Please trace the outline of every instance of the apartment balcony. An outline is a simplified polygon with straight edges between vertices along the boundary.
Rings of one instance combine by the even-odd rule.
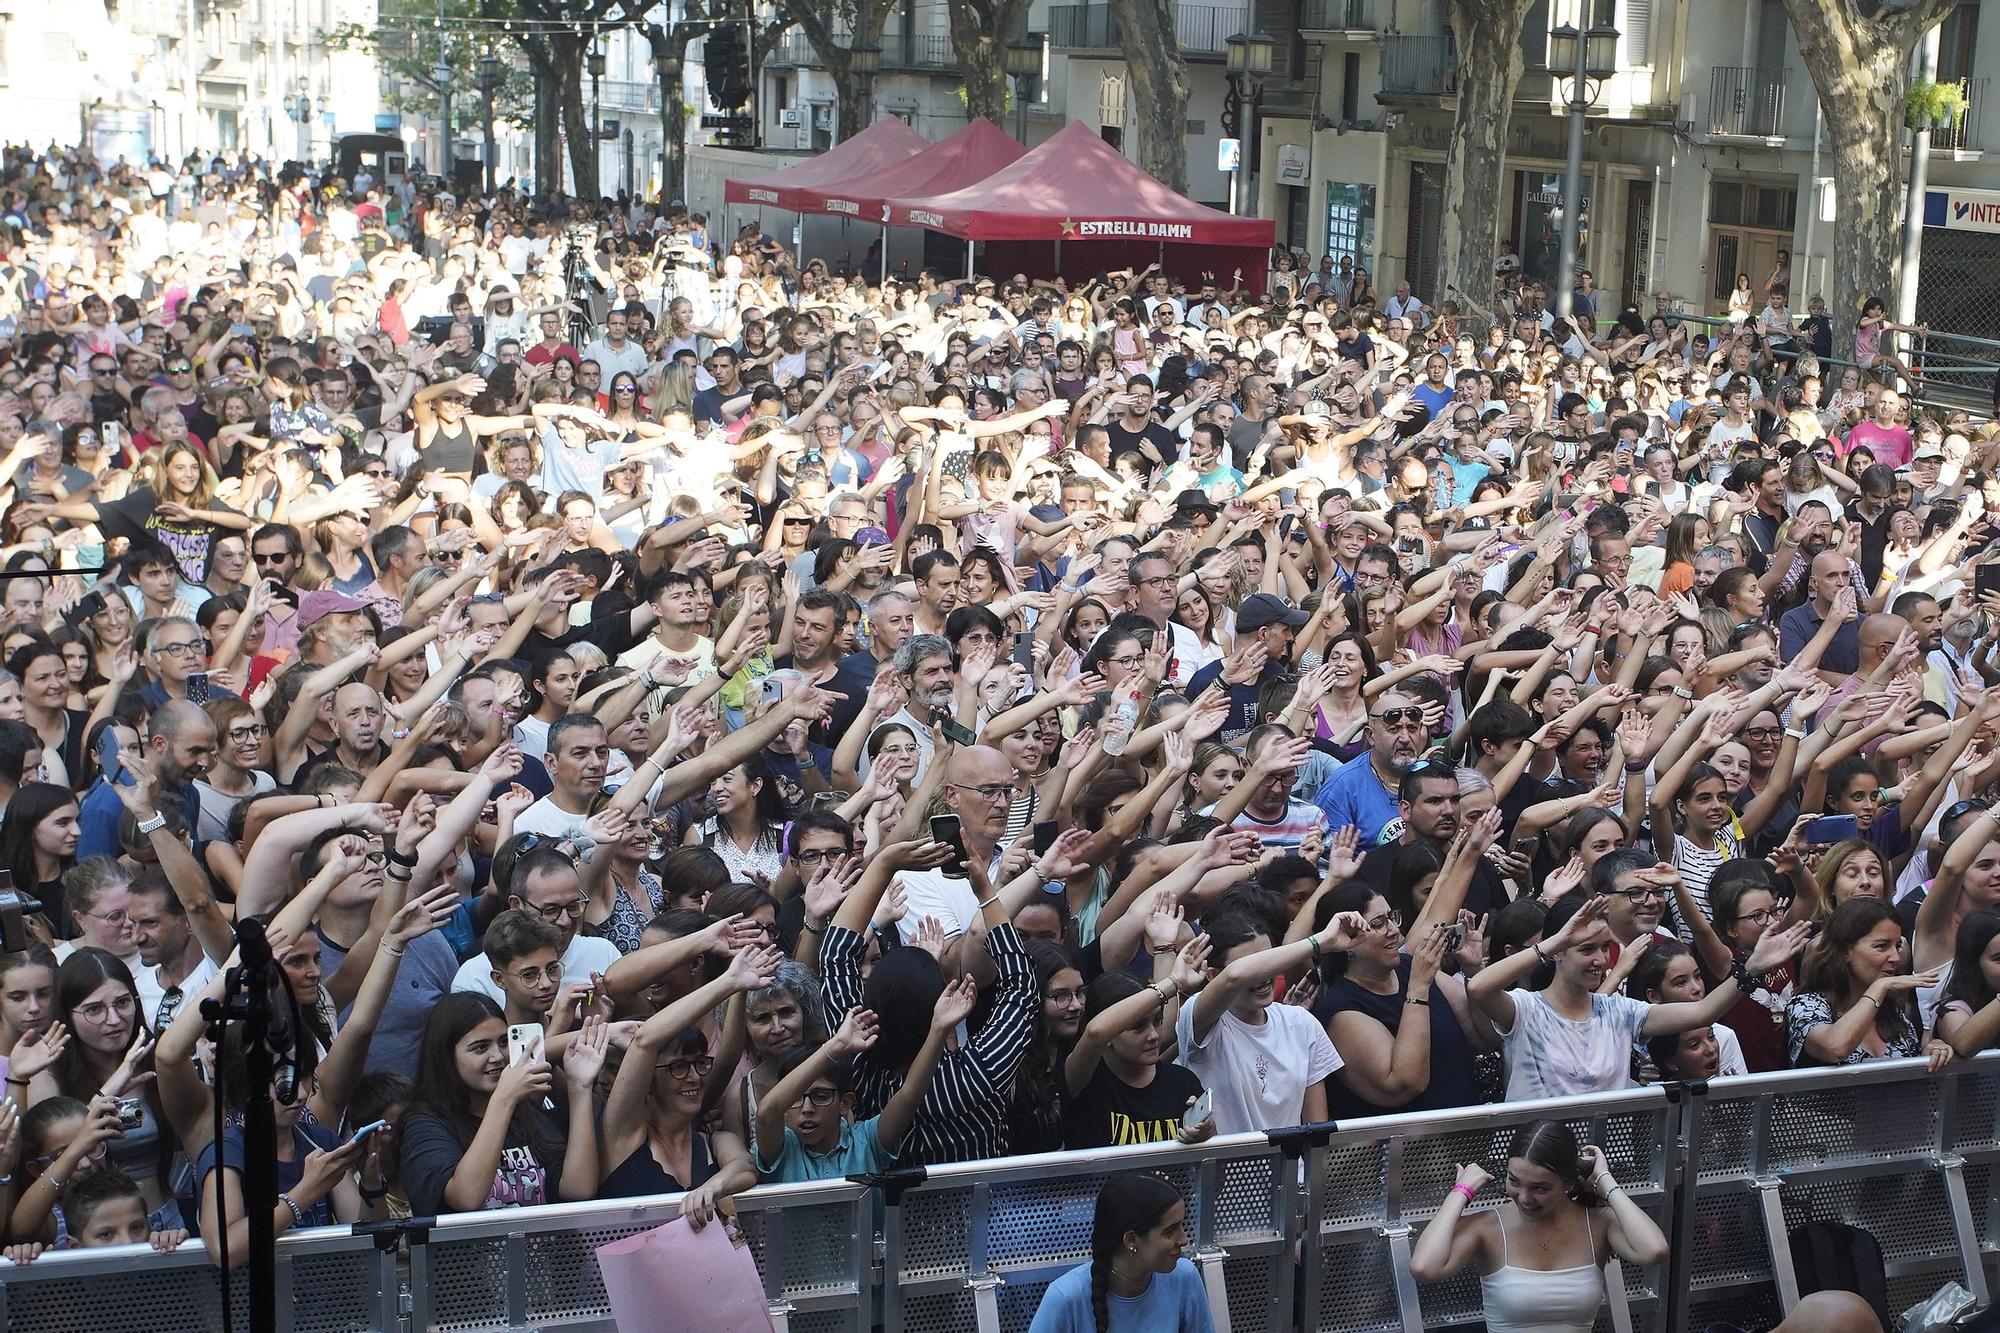
[[[1100,3],[1053,6],[1048,12],[1052,48],[1073,51],[1122,51],[1121,33],[1109,5]],[[1226,52],[1226,38],[1249,29],[1249,15],[1244,7],[1191,4],[1179,4],[1175,10],[1176,37],[1183,54],[1217,56]]]
[[[1339,32],[1372,31],[1376,29],[1377,0],[1299,0],[1298,27],[1303,31],[1322,31]]]
[[[1418,36],[1386,35],[1383,39],[1380,92],[1385,95],[1432,97],[1454,94],[1456,90],[1456,56],[1454,39],[1448,34]]]
[[[889,33],[882,37],[881,70],[886,71],[906,70],[948,72],[957,70],[958,62],[949,34],[911,34]],[[825,63],[806,34],[793,29],[785,34],[768,55],[766,63],[770,67],[823,68]],[[846,41],[846,34],[836,34],[836,40]]]
[[[1986,111],[1988,78],[1967,78],[1958,82],[1967,99],[1968,105],[1964,117],[1954,125],[1941,129],[1933,129],[1931,136],[1932,151],[1980,151],[1984,148],[1981,118]]]
[[[657,82],[642,80],[602,79],[596,90],[601,105],[606,111],[659,113],[660,108],[660,90]],[[587,81],[584,85],[586,92],[591,90]]]
[[[1709,121],[1711,135],[1772,139],[1784,136],[1784,113],[1787,71],[1783,68],[1757,67],[1719,67],[1712,70]]]

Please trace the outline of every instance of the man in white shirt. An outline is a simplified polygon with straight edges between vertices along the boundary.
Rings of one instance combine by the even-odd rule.
[[[1173,560],[1162,552],[1148,551],[1134,557],[1127,573],[1132,593],[1127,610],[1151,621],[1157,629],[1171,634],[1171,644],[1167,680],[1176,688],[1183,688],[1201,660],[1201,646],[1191,630],[1171,619],[1176,607],[1178,578]]]
[[[150,984],[140,986],[147,1027],[158,1032],[219,973],[216,961],[209,958],[192,929],[187,911],[164,878],[149,873],[131,884],[127,909],[134,931],[141,968],[135,972],[135,981],[142,972]]]
[[[611,941],[579,933],[588,903],[576,865],[561,851],[543,844],[518,857],[511,878],[513,888],[506,906],[526,910],[559,929],[563,936],[561,955],[564,987],[573,982],[589,982],[593,973],[604,974],[621,955]],[[475,991],[485,994],[504,1007],[507,999],[492,978],[493,967],[483,952],[463,963],[454,977],[452,991]]]
[[[590,803],[602,789],[611,753],[601,720],[582,714],[567,714],[550,725],[547,751],[542,758],[555,787],[551,794],[537,800],[517,817],[514,828],[517,833],[533,832],[560,839],[578,833],[588,819]]]

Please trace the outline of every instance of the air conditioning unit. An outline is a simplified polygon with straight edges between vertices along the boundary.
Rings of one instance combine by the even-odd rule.
[[[800,128],[802,124],[802,115],[800,110],[796,108],[780,110],[778,114],[778,122],[781,128]]]
[[[835,108],[831,105],[821,105],[814,108],[814,128],[824,131],[831,132],[835,125]]]

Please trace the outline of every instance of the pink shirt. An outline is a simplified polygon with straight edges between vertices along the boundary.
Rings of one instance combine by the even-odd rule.
[[[1893,469],[1907,465],[1911,460],[1914,450],[1913,437],[1909,431],[1900,427],[1883,427],[1868,419],[1852,429],[1846,439],[1846,452],[1865,446],[1870,450],[1877,462]]]

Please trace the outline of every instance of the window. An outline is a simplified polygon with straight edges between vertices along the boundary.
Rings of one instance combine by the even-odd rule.
[[[1359,51],[1343,52],[1341,77],[1339,118],[1351,124],[1360,121],[1359,103],[1361,71]]]

